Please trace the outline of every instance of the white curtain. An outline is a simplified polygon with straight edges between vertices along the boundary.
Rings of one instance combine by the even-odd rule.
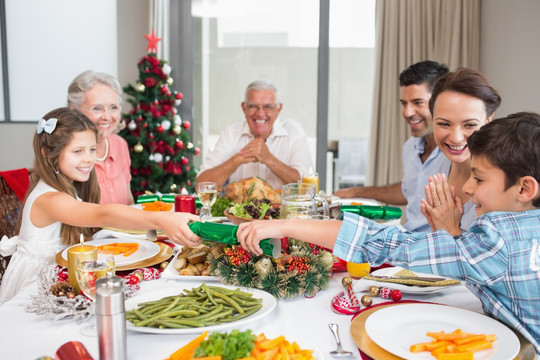
[[[398,80],[399,73],[413,63],[424,60],[434,60],[445,64],[452,70],[458,67],[467,67],[477,70],[479,66],[480,0],[378,0],[376,9],[377,43],[377,52],[373,117],[371,136],[370,157],[367,184],[384,185],[401,181],[403,173],[401,158],[401,147],[410,135],[409,127],[402,117],[399,102],[400,90]]]
[[[170,56],[169,57],[170,51],[169,17],[170,11],[170,0],[151,0],[150,6],[149,33],[150,35],[153,28],[155,31],[155,35],[161,39],[157,45],[157,57],[166,61],[169,62]]]

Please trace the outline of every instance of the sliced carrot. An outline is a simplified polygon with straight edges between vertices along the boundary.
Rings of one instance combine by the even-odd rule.
[[[195,350],[205,339],[208,334],[208,331],[206,331],[200,335],[178,350],[172,354],[170,356],[167,360],[184,360],[192,358]]]

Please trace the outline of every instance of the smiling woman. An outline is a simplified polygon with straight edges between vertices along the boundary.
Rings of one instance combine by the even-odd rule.
[[[462,213],[460,228],[467,231],[476,216],[474,204],[470,201],[470,196],[465,193],[462,188],[471,175],[471,162],[470,153],[467,147],[467,138],[475,131],[492,120],[495,113],[501,102],[501,98],[495,89],[491,87],[486,78],[479,72],[465,68],[461,68],[442,77],[435,86],[429,104],[433,117],[433,126],[435,142],[447,158],[452,162],[448,176],[448,185],[455,189],[456,202],[454,207],[453,200],[448,213],[449,217],[455,210]],[[433,208],[441,205],[440,201],[430,204]]]
[[[112,203],[133,204],[134,201],[130,186],[131,176],[130,169],[131,163],[128,146],[125,140],[116,134],[120,123],[121,115],[121,99],[122,91],[118,80],[111,75],[88,70],[77,76],[69,86],[67,98],[70,108],[77,109],[87,116],[96,126],[98,130],[97,155],[96,171],[101,191],[101,204]]]

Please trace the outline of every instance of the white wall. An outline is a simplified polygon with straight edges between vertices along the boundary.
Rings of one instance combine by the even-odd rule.
[[[480,69],[490,82],[499,92],[502,98],[501,106],[495,116],[499,117],[520,111],[532,111],[540,113],[540,67],[539,63],[540,55],[540,22],[538,18],[540,14],[540,0],[482,0],[481,45]]]

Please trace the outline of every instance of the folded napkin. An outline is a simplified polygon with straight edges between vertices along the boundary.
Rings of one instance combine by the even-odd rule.
[[[445,286],[461,284],[459,280],[451,279],[447,279],[439,281],[434,282],[422,280],[408,279],[399,279],[393,278],[387,279],[383,279],[369,275],[363,277],[363,279],[376,281],[379,282],[383,282],[396,283],[405,285],[426,286]],[[403,269],[390,276],[400,276],[417,277],[418,275],[411,271],[406,269]]]
[[[19,199],[23,202],[27,191],[28,191],[30,184],[29,174],[28,169],[24,168],[19,169],[4,171],[0,171],[0,175],[4,178],[6,182],[15,193]]]

